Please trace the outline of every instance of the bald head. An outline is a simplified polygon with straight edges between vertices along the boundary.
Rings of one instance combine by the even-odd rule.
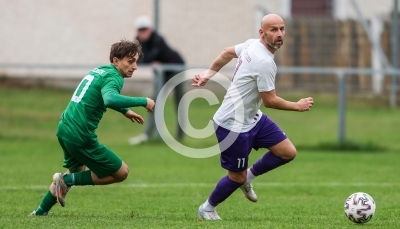
[[[270,26],[274,24],[284,24],[284,22],[282,18],[279,15],[275,14],[268,14],[263,17],[261,21],[261,28],[265,29],[265,26]]]
[[[271,53],[273,53],[283,45],[283,42],[285,34],[285,27],[283,19],[278,15],[276,14],[268,14],[263,17],[261,23],[261,27],[259,31],[261,39],[261,41]]]

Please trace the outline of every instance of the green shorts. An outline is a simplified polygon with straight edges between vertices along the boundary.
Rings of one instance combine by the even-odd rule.
[[[77,167],[85,165],[95,174],[100,178],[105,177],[117,172],[121,168],[122,164],[122,160],[112,151],[103,145],[99,143],[89,146],[78,146],[71,143],[59,137],[58,136],[58,140],[64,152],[64,162],[63,167],[68,169],[72,172],[77,171]]]

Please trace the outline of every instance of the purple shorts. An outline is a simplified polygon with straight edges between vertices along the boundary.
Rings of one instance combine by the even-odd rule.
[[[277,124],[265,115],[262,115],[261,119],[258,122],[250,131],[242,133],[230,134],[230,130],[224,128],[215,124],[216,128],[216,136],[218,140],[221,151],[221,166],[227,170],[235,172],[240,172],[246,170],[248,166],[248,157],[252,149],[258,150],[260,148],[268,148],[281,142],[287,138],[283,131],[279,128]],[[230,139],[224,139],[228,136]]]

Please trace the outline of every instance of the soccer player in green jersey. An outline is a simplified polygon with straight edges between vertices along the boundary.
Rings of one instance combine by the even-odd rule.
[[[47,192],[44,196],[38,208],[29,215],[32,216],[47,215],[49,211],[57,202],[63,207],[65,206],[65,197],[69,189],[75,185],[105,185],[124,181],[127,178],[129,170],[127,165],[111,150],[98,142],[95,131],[106,109],[110,108],[119,112],[133,122],[143,124],[145,119],[128,108],[141,106],[146,108],[148,112],[152,112],[154,108],[155,104],[153,100],[145,97],[131,97],[120,95],[120,92],[123,86],[124,78],[129,78],[137,68],[137,60],[142,54],[141,46],[138,41],[132,41],[122,40],[112,45],[110,55],[110,60],[111,64],[98,67],[90,71],[83,79],[76,89],[65,111],[62,113],[57,132],[58,141],[64,152],[64,162],[63,167],[67,168],[66,173],[55,173],[53,176],[53,182]]]

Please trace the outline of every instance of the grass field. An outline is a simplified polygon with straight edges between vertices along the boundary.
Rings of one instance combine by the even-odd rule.
[[[315,105],[311,112],[297,113],[262,109],[280,125],[295,144],[299,146],[298,155],[295,161],[256,179],[253,183],[259,198],[257,203],[248,202],[239,190],[217,208],[223,221],[218,222],[197,221],[197,209],[206,199],[216,183],[226,173],[219,165],[219,156],[205,159],[194,159],[185,157],[171,150],[162,142],[154,141],[134,147],[127,145],[127,139],[141,132],[143,127],[131,123],[119,114],[111,110],[106,113],[98,129],[99,140],[119,154],[130,167],[130,175],[124,183],[107,186],[85,187],[74,187],[68,195],[66,207],[54,206],[52,216],[29,218],[28,214],[37,207],[50,182],[53,172],[62,172],[62,153],[54,134],[61,113],[70,99],[72,91],[44,89],[25,90],[0,88],[0,184],[0,228],[217,228],[360,228],[344,217],[343,205],[346,198],[353,192],[362,191],[371,195],[377,203],[376,216],[362,228],[400,228],[400,184],[398,176],[400,172],[400,126],[399,109],[376,108],[367,101],[349,100],[347,118],[347,139],[361,146],[372,145],[387,149],[384,151],[334,151],[321,148],[320,143],[335,144],[337,137],[337,106],[335,96],[315,96]],[[197,99],[190,106],[190,123],[197,128],[204,127],[218,106],[209,107],[205,101]],[[215,144],[214,136],[201,140],[186,137],[184,144],[195,147],[203,147]],[[175,116],[170,109],[166,111],[171,131]],[[251,152],[251,163],[260,157],[265,151]],[[297,95],[284,98],[296,99]],[[143,109],[137,109],[144,115]]]

